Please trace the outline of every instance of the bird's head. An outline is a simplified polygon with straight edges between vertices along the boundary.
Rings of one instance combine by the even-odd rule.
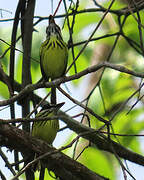
[[[51,14],[49,17],[49,24],[47,28],[46,29],[47,38],[49,38],[53,36],[54,36],[59,39],[62,39],[61,31],[60,27],[56,24],[53,16]]]
[[[46,110],[53,111],[57,112],[65,103],[63,101],[62,103],[56,104],[46,104],[42,107],[41,111]]]

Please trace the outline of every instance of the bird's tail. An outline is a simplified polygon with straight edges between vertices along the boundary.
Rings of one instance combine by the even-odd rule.
[[[56,104],[57,103],[56,100],[56,88],[54,87],[52,88],[51,89],[51,104]]]
[[[43,167],[41,167],[39,178],[39,180],[44,180],[45,172],[45,168]]]

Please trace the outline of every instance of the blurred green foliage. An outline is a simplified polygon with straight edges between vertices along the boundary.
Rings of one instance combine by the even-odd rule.
[[[102,91],[102,95],[97,86],[91,97],[89,103],[89,107],[93,109],[94,112],[109,120],[119,108],[138,88],[140,84],[140,79],[132,76],[109,69],[106,69],[102,77],[100,85]],[[143,115],[143,98],[128,114],[128,112],[132,106],[142,94],[142,91],[133,96],[131,99],[121,111],[117,113],[112,122],[112,128],[110,132],[120,134],[139,134],[144,130]],[[119,167],[116,158],[110,154],[99,150],[95,147],[90,147],[84,151],[78,160],[92,170],[100,174],[113,180],[118,179],[117,175],[117,171]],[[120,36],[111,58],[110,62],[123,65],[132,70],[139,72],[144,72],[144,65],[142,56],[132,48],[124,38],[125,37]],[[72,36],[74,44],[80,42],[86,41],[100,20],[103,14],[99,12],[77,14],[76,17]],[[90,66],[94,48],[100,44],[105,43],[112,47],[117,36],[113,37],[109,37],[95,41],[89,43],[76,62],[76,67],[78,73]],[[34,32],[33,39],[31,59],[31,69],[32,79],[35,84],[41,77],[39,62],[39,48],[45,36],[45,34],[41,28],[38,32]],[[93,37],[97,37],[112,33],[115,33],[119,31],[118,17],[112,14],[106,17],[102,24]],[[127,18],[123,27],[124,34],[140,45],[140,36],[137,22],[132,15]],[[124,146],[138,153],[142,153],[141,144],[139,137],[131,136],[123,136],[115,138],[115,137],[111,135],[112,139],[119,142]],[[16,55],[16,59],[15,80],[21,83],[22,65],[22,54],[17,52]],[[10,55],[9,50],[1,60],[1,62],[5,72],[8,73],[9,55]],[[4,84],[0,82],[0,94],[1,98],[7,99],[9,95],[7,88]],[[90,116],[91,126],[96,129],[104,125],[92,116]],[[82,51],[81,50],[84,44],[78,46],[74,46],[74,58]],[[64,38],[69,39],[69,31],[66,24],[63,30]],[[4,43],[0,43],[0,55],[9,47]],[[87,6],[86,1],[82,1],[78,10],[84,10]],[[73,62],[73,58],[71,48],[69,51],[69,61],[68,66]],[[123,4],[115,3],[112,9],[117,9],[123,7]],[[72,82],[73,85],[79,85],[85,77]],[[68,73],[70,75],[76,74],[73,66]],[[67,144],[76,136],[74,134],[68,139]],[[69,18],[71,26],[73,18],[71,15]],[[66,150],[64,153],[71,154],[71,150]],[[140,16],[144,17],[144,12],[140,12]],[[52,179],[47,173],[46,179]],[[89,86],[87,79],[84,86]],[[85,143],[84,139],[78,143]],[[4,38],[4,34],[0,32],[2,37]],[[17,47],[21,49],[20,43]],[[107,3],[103,4],[106,8]],[[101,100],[104,99],[104,102]]]

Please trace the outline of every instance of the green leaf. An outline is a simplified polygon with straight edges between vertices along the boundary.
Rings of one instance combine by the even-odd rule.
[[[115,179],[115,167],[110,166],[110,160],[112,164],[112,157],[108,156],[103,152],[95,148],[89,147],[89,148],[85,150],[82,154],[80,158],[80,162],[84,164],[86,166],[91,170],[103,176],[111,179]]]
[[[0,81],[0,96],[4,98],[4,99],[8,99],[9,97],[9,93],[8,89],[6,85]]]

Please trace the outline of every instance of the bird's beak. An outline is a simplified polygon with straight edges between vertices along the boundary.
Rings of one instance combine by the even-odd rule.
[[[57,110],[57,111],[66,103],[64,102],[61,103],[57,104],[56,103],[55,107]]]

